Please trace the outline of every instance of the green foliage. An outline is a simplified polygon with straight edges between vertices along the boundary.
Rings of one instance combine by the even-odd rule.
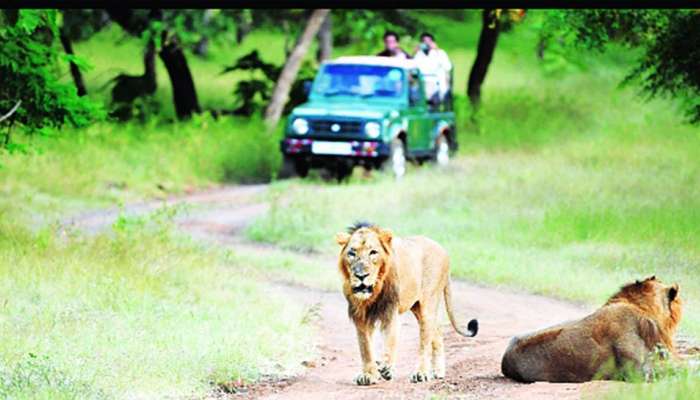
[[[609,41],[618,41],[631,46],[642,45],[658,36],[662,32],[666,30],[675,13],[684,12],[677,10],[647,9],[617,9],[613,10],[599,9],[591,9],[587,10],[553,10],[548,12],[542,35],[546,37],[558,36],[568,44],[590,49],[603,50]]]
[[[87,40],[106,26],[109,20],[104,10],[92,9],[66,9],[61,11],[62,23],[61,30],[73,41],[78,41]]]
[[[695,123],[700,123],[700,12],[686,13],[677,12],[671,15],[668,27],[659,34],[648,47],[641,65],[632,72],[629,79],[641,80],[644,91],[653,96],[664,94],[680,98],[690,120]]]
[[[56,68],[59,61],[59,51],[55,43],[58,35],[56,22],[57,14],[56,10],[19,10],[18,12],[2,11],[0,15],[4,20],[0,27],[0,40],[3,44],[0,48],[0,75],[3,83],[0,87],[0,112],[5,113],[20,99],[23,103],[11,120],[4,123],[18,122],[31,130],[47,126],[59,127],[66,123],[76,126],[84,126],[104,115],[101,107],[88,99],[79,97],[74,86],[60,81]]]
[[[366,53],[382,44],[382,37],[387,30],[394,30],[399,36],[412,35],[417,35],[420,31],[425,29],[425,25],[412,14],[399,10],[363,10],[335,10],[332,12],[334,44],[341,45],[357,44],[361,53]]]
[[[640,83],[643,91],[650,96],[666,95],[678,98],[690,121],[694,123],[700,123],[700,71],[697,67],[700,63],[700,13],[689,10],[643,10],[639,9],[623,10],[602,10],[557,10],[549,12],[541,34],[541,40],[547,43],[554,41],[576,48],[604,50],[610,42],[616,42],[632,48],[638,47],[644,49],[644,54],[624,80],[624,84],[635,81]]]
[[[234,92],[237,100],[234,114],[249,116],[260,113],[269,103],[276,82],[284,66],[276,66],[261,59],[256,49],[249,53],[239,58],[234,65],[226,67],[221,74],[237,71],[249,71],[249,78],[237,82]],[[307,95],[304,91],[304,81],[314,79],[317,68],[307,59],[302,65],[289,94],[289,99],[285,106],[283,114],[289,114],[293,108],[306,101]]]
[[[186,46],[192,46],[204,38],[212,39],[229,33],[234,29],[236,24],[235,17],[240,10],[217,10],[195,9],[167,9],[163,11],[163,24],[177,34],[181,42]],[[206,14],[208,10],[210,14]]]

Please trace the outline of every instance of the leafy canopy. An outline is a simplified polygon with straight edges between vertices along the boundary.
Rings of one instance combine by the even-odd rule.
[[[690,121],[694,123],[700,123],[700,46],[700,10],[653,10],[631,9],[629,10],[553,10],[549,12],[541,34],[544,40],[555,39],[569,46],[603,51],[609,42],[617,42],[629,47],[639,47],[643,49],[643,54],[637,65],[623,80],[623,84],[637,82],[648,97],[665,96],[678,99]]]
[[[77,127],[84,126],[103,115],[102,108],[85,97],[78,97],[76,88],[71,82],[59,82],[58,62],[68,62],[73,57],[65,54],[57,43],[58,33],[57,22],[58,10],[2,10],[0,14],[0,67],[0,113],[6,113],[21,99],[21,106],[11,118],[3,122],[4,124],[19,123],[31,131],[46,126],[58,127],[66,123]]]

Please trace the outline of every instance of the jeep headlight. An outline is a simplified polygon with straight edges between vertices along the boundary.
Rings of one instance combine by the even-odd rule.
[[[303,118],[297,118],[292,122],[292,127],[294,132],[301,135],[306,134],[309,130],[309,125],[307,120]]]
[[[365,124],[365,132],[369,138],[376,138],[380,135],[381,127],[379,123],[377,122],[369,122]]]

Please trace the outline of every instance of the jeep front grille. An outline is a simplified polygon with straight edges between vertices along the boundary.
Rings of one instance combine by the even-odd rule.
[[[342,134],[356,134],[362,132],[362,122],[358,121],[311,120],[310,122],[311,131],[317,133]],[[331,127],[336,124],[340,128],[335,131]]]

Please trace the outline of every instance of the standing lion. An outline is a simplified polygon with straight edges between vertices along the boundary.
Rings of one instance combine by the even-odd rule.
[[[545,381],[554,382],[582,382],[594,379],[619,379],[631,372],[641,373],[648,378],[654,351],[660,346],[675,355],[673,335],[681,319],[681,302],[678,284],[666,286],[654,276],[623,286],[620,291],[611,297],[603,307],[581,320],[565,323],[532,333],[513,338],[503,356],[501,367],[503,375],[521,382]]]
[[[428,238],[420,236],[402,238],[394,237],[390,231],[368,223],[357,223],[346,232],[337,233],[336,240],[341,247],[339,259],[339,269],[344,279],[343,292],[348,302],[349,316],[355,325],[363,364],[363,372],[354,379],[358,385],[368,385],[376,383],[381,377],[387,380],[392,379],[397,347],[398,315],[410,309],[417,319],[420,330],[420,344],[418,369],[411,377],[412,383],[427,381],[431,376],[440,379],[445,377],[445,365],[443,341],[438,322],[438,308],[444,297],[447,313],[454,329],[463,336],[472,337],[477,334],[478,322],[474,319],[469,322],[467,333],[459,329],[452,311],[449,275],[449,259],[447,253],[439,244]],[[372,351],[371,337],[378,322],[384,337],[385,352],[382,362],[376,361]]]

